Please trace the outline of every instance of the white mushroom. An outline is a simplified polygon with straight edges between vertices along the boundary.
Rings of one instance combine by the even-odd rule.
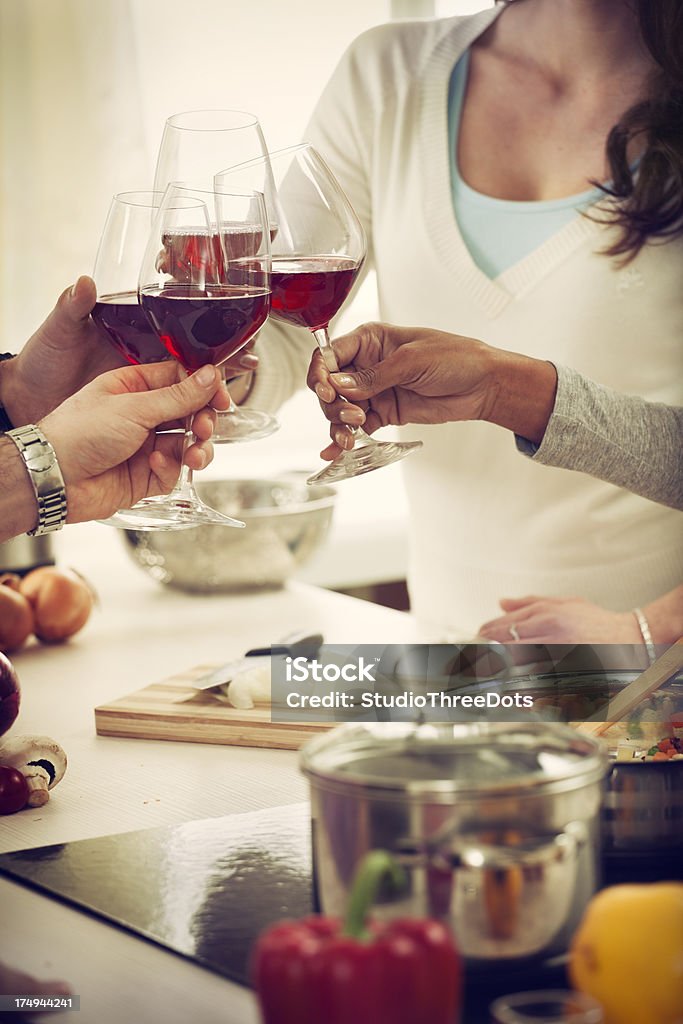
[[[27,807],[40,807],[49,801],[49,791],[63,778],[67,764],[65,752],[58,743],[49,737],[27,735],[3,739],[0,745],[0,765],[8,765],[17,769],[24,775],[28,783],[29,795]]]

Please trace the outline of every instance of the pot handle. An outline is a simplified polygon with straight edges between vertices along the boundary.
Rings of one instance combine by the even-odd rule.
[[[567,824],[562,832],[548,836],[533,836],[518,844],[456,844],[451,856],[451,867],[499,870],[517,866],[529,867],[554,862],[559,862],[574,859],[580,849],[587,841],[588,836],[586,827],[582,822],[574,821]]]
[[[575,858],[579,850],[588,840],[587,828],[582,821],[571,821],[559,833],[526,836],[518,843],[499,843],[468,840],[466,834],[455,837],[453,842],[447,843],[443,836],[435,843],[416,844],[410,840],[399,840],[396,852],[399,863],[407,869],[424,868],[440,871],[457,869],[502,870],[516,866],[528,867]]]
[[[455,893],[477,893],[485,913],[493,915],[490,922],[492,933],[499,938],[509,938],[508,929],[511,923],[496,916],[495,907],[499,906],[498,896],[502,897],[504,907],[517,906],[520,887],[532,894],[545,893],[543,900],[547,899],[548,885],[557,889],[558,879],[562,880],[561,889],[571,899],[579,863],[579,849],[590,839],[586,824],[574,820],[555,834],[525,835],[516,841],[503,844],[487,841],[486,834],[454,836],[450,843],[445,843],[443,836],[429,846],[425,843],[410,850],[407,843],[401,844],[404,853],[398,856],[399,863],[411,874],[415,871],[415,883],[424,893],[430,916],[446,919],[451,915]],[[512,832],[508,824],[499,834]]]

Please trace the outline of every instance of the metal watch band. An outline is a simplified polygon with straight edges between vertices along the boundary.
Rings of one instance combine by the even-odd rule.
[[[38,522],[36,528],[27,532],[29,536],[37,536],[61,529],[66,521],[67,509],[67,502],[64,482],[54,449],[39,428],[34,425],[27,425],[7,431],[6,436],[11,438],[17,446],[28,470],[35,492],[38,508]]]

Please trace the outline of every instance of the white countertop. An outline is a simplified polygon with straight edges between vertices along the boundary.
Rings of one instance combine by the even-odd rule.
[[[49,734],[64,746],[69,760],[67,775],[45,807],[0,818],[0,852],[289,804],[307,799],[307,788],[297,769],[297,754],[287,751],[98,737],[95,733],[93,707],[198,663],[227,660],[253,645],[269,643],[299,627],[321,632],[328,643],[408,643],[416,638],[408,615],[298,583],[283,590],[237,595],[192,596],[159,586],[130,562],[115,531],[100,525],[68,527],[58,538],[58,562],[75,567],[90,579],[100,595],[100,604],[82,632],[66,645],[48,647],[33,643],[12,657],[22,685],[22,707],[12,732]],[[82,1001],[76,1024],[112,1024],[122,1020],[174,1024],[194,1019],[204,1024],[257,1021],[253,996],[246,990],[153,945],[9,881],[0,878],[0,960],[41,977],[67,979]]]

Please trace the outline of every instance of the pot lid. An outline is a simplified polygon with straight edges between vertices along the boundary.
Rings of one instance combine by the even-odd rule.
[[[555,723],[426,723],[420,724],[383,722],[343,725],[308,742],[301,751],[301,768],[307,776],[342,784],[354,784],[412,794],[508,791],[520,788],[583,784],[606,775],[609,765],[606,752],[598,741],[568,726]]]

